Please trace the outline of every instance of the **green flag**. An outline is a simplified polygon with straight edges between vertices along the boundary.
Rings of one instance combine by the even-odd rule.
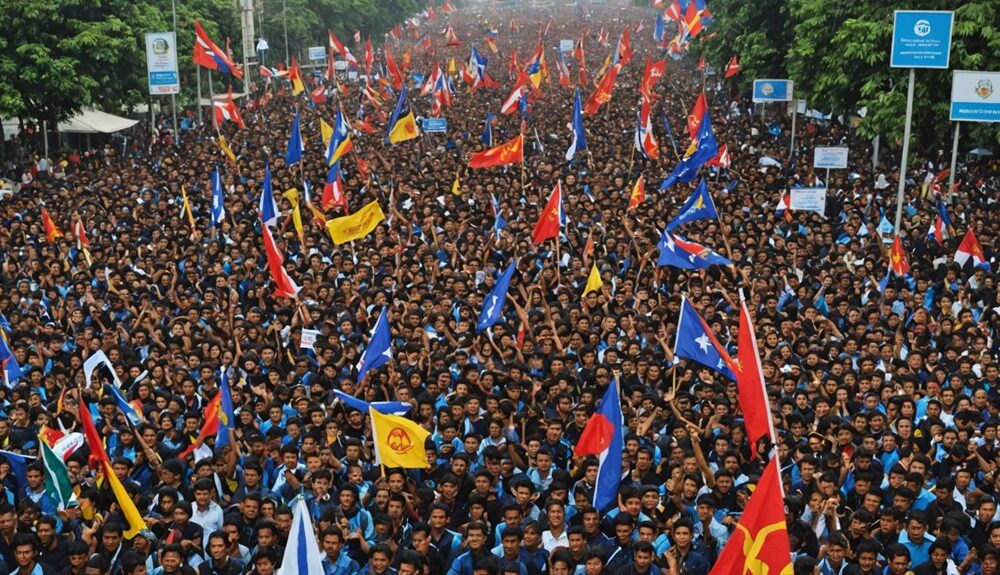
[[[40,458],[43,462],[45,469],[45,485],[47,493],[55,500],[59,509],[64,509],[77,500],[73,491],[66,465],[58,455],[40,438]]]

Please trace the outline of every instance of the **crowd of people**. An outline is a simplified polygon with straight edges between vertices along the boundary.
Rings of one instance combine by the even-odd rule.
[[[237,158],[231,163],[220,151],[211,121],[147,145],[70,154],[31,174],[21,192],[0,202],[4,336],[23,375],[0,389],[0,560],[18,575],[272,575],[282,564],[297,496],[306,499],[325,575],[583,575],[707,575],[736,527],[770,452],[752,459],[733,380],[672,353],[681,298],[686,296],[731,353],[736,350],[740,289],[752,309],[777,442],[796,574],[996,575],[1000,534],[997,422],[1000,417],[995,231],[998,227],[997,161],[961,165],[943,239],[928,236],[944,185],[931,180],[948,158],[932,150],[910,166],[900,235],[911,270],[884,283],[892,234],[879,224],[895,210],[898,153],[884,149],[874,166],[871,143],[849,127],[850,118],[800,119],[793,150],[786,110],[753,105],[733,80],[701,75],[694,56],[670,60],[655,88],[654,118],[668,117],[672,137],[657,119],[658,161],[632,151],[643,58],[664,56],[651,36],[654,11],[593,5],[539,10],[465,7],[420,26],[434,47],[389,39],[395,53],[410,52],[409,69],[424,74],[453,57],[462,65],[472,45],[490,59],[487,71],[502,87],[470,90],[457,79],[446,132],[388,146],[382,136],[393,103],[362,106],[361,85],[346,81],[338,98],[311,107],[279,79],[260,84],[242,111],[246,129],[220,125]],[[520,132],[522,116],[498,113],[515,78],[507,65],[515,49],[522,64],[542,38],[553,73],[558,39],[583,37],[591,81],[626,27],[636,55],[619,76],[612,101],[585,120],[588,150],[566,163],[574,92],[549,79],[528,105],[524,167],[464,170],[491,113],[494,144]],[[343,169],[350,211],[377,199],[387,218],[365,239],[337,246],[315,220],[297,238],[287,196],[274,235],[287,272],[302,288],[296,298],[273,297],[258,208],[266,165],[277,194],[308,182],[317,197],[327,174],[318,119],[332,123],[338,104],[380,130],[357,133]],[[720,218],[682,227],[683,236],[726,255],[734,265],[691,270],[657,266],[657,240],[697,183],[655,190],[688,145],[687,116],[704,85],[716,139],[731,151],[731,166],[704,172]],[[574,455],[574,445],[612,379],[619,382],[626,427],[619,501],[602,510],[592,507],[598,459]],[[374,466],[369,415],[339,400],[335,389],[365,400],[410,403],[409,417],[432,433],[424,470]],[[60,505],[47,482],[39,445],[82,431],[81,410],[89,410],[113,467],[145,523],[136,535],[107,481],[98,481],[89,441],[64,455],[76,501]],[[393,359],[357,382],[358,363],[382,308],[388,309]],[[228,441],[199,437],[226,370],[236,417]],[[565,192],[560,243],[533,244],[530,231],[557,181]],[[475,321],[500,272],[516,257],[518,261],[501,322],[478,334]],[[785,191],[798,185],[827,187],[826,213],[778,211]],[[810,168],[818,145],[848,145],[850,166],[829,174]],[[301,110],[305,160],[289,169],[283,163],[295,106]],[[972,228],[989,266],[954,263],[957,243]],[[222,171],[225,217],[211,229],[212,170]],[[86,378],[83,363],[103,350],[118,376],[101,368]],[[628,210],[633,184],[641,174],[648,183],[646,201]],[[431,105],[408,77],[415,114],[429,116]],[[109,388],[117,384],[141,419],[130,422]],[[582,295],[593,264],[603,278],[601,289]],[[463,45],[451,48],[440,33],[445,17]],[[40,216],[43,207],[63,236],[52,238]],[[491,194],[508,225],[496,234]],[[183,208],[182,188],[192,208],[193,226]],[[483,41],[496,29],[496,55]]]

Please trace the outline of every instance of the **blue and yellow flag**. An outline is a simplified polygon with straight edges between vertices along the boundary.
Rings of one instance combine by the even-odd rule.
[[[391,144],[403,142],[420,136],[420,132],[418,128],[413,114],[407,100],[407,91],[405,85],[401,89],[400,96],[388,126],[386,141]]]

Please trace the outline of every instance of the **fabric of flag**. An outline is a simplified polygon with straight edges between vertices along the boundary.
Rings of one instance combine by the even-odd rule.
[[[470,56],[464,71],[464,78],[474,91],[483,85],[488,59],[478,53],[475,47],[471,47]]]
[[[195,31],[195,43],[193,53],[193,60],[196,65],[209,69],[232,75],[239,79],[243,79],[243,71],[233,61],[226,52],[220,49],[209,37],[197,19],[194,23]]]
[[[495,39],[491,34],[485,37],[485,41],[490,50],[495,54],[497,54],[499,50]]]
[[[734,371],[735,365],[725,348],[719,342],[708,325],[700,316],[686,297],[683,297],[677,325],[677,333],[674,354],[682,358],[691,360],[718,372],[733,381],[737,381]]]
[[[420,136],[413,113],[408,103],[406,86],[403,86],[398,100],[387,129],[386,142],[396,144],[416,138]]]
[[[226,214],[224,204],[224,198],[223,187],[221,181],[221,176],[217,166],[212,173],[212,181],[213,189],[211,211],[211,221],[212,227],[220,228]]]
[[[731,156],[727,144],[724,144],[719,147],[719,150],[715,157],[705,164],[708,166],[716,166],[722,169],[728,169],[731,164]]]
[[[269,165],[266,164],[262,191],[259,206],[260,218],[265,226],[269,226],[276,225],[279,213],[279,209],[274,197],[272,186],[272,180]]]
[[[290,133],[288,146],[286,150],[285,161],[286,168],[292,166],[303,160],[301,159],[305,148],[303,139],[301,133],[300,119],[299,110],[296,108]]]
[[[193,439],[191,444],[183,451],[178,456],[179,459],[184,460],[190,455],[194,455],[195,462],[211,456],[212,452],[210,448],[204,444],[209,438],[218,436],[219,426],[219,418],[221,403],[221,394],[217,393],[204,407],[203,412],[205,415],[204,422],[197,437]]]
[[[293,514],[280,566],[277,570],[277,575],[324,575],[325,573],[319,548],[313,527],[308,504],[302,495],[295,498],[292,510]]]
[[[726,66],[725,73],[725,78],[727,79],[738,74],[741,70],[738,60],[738,56],[734,55]]]
[[[928,239],[932,239],[939,244],[943,244],[944,239],[951,238],[950,230],[952,223],[946,207],[939,198],[936,205],[937,212],[928,233]]]
[[[221,366],[219,373],[219,394],[220,398],[218,414],[218,429],[216,437],[215,446],[216,451],[220,450],[222,447],[231,443],[231,439],[229,430],[235,428],[235,417],[234,404],[231,389],[229,382],[229,371],[226,366]]]
[[[528,62],[525,70],[530,80],[531,85],[535,88],[539,87],[545,74],[544,63],[544,47],[540,41],[532,58]]]
[[[646,98],[651,99],[657,80],[665,74],[666,64],[666,60],[664,59],[655,62],[647,55],[645,63],[644,74],[640,86],[640,91]]]
[[[494,234],[497,241],[501,239],[500,231],[507,227],[507,223],[500,209],[499,203],[495,195],[491,194],[490,196],[492,209],[494,218]]]
[[[10,471],[19,486],[23,487],[27,485],[26,473],[29,460],[35,458],[6,450],[0,450],[0,453],[10,466]]]
[[[659,157],[659,147],[654,134],[651,119],[651,101],[643,95],[640,107],[637,113],[637,122],[634,135],[634,146],[645,158],[655,160]]]
[[[695,221],[709,219],[718,219],[718,213],[709,192],[706,180],[702,178],[694,193],[687,199],[680,209],[677,216],[667,226],[666,230],[671,231],[685,224]]]
[[[275,290],[272,297],[283,297],[294,298],[301,289],[294,281],[284,268],[284,256],[279,252],[270,230],[267,226],[262,226],[263,241],[265,248],[267,264],[271,274],[271,278],[275,284]]]
[[[597,409],[587,422],[574,449],[574,456],[581,457],[591,455],[597,455],[599,464],[593,497],[593,505],[599,511],[616,503],[622,475],[622,460],[624,449],[624,430],[618,378],[616,376],[611,382]]]
[[[620,65],[612,65],[604,74],[594,91],[585,104],[584,111],[587,115],[595,115],[603,105],[611,101],[618,73],[620,69]]]
[[[342,107],[338,107],[338,109],[328,147],[326,153],[327,165],[331,166],[353,149],[353,144],[350,133],[350,126],[343,111]]]
[[[386,67],[391,81],[391,85],[394,90],[401,90],[403,87],[404,81],[402,73],[396,63],[388,46],[389,45],[384,46]]]
[[[340,390],[334,389],[334,395],[350,408],[356,409],[366,414],[370,408],[388,415],[397,415],[401,416],[407,414],[412,408],[411,404],[405,402],[391,401],[368,402],[348,394]]]
[[[217,142],[221,151],[223,152],[226,157],[230,162],[235,163],[237,158],[236,156],[230,147],[224,135],[220,133],[217,137]]]
[[[11,350],[5,337],[0,337],[0,364],[3,368],[4,383],[8,388],[13,387],[13,384],[24,375],[24,374]]]
[[[506,300],[512,277],[519,260],[515,259],[508,266],[500,276],[490,293],[483,301],[483,306],[476,323],[476,334],[480,333],[501,321]]]
[[[12,329],[9,322],[2,312],[0,312],[0,330],[2,330],[8,334],[12,333]],[[495,202],[495,197],[494,200]]]
[[[352,214],[332,219],[326,222],[326,228],[334,244],[338,245],[366,237],[385,217],[377,200],[374,200]]]
[[[629,202],[627,210],[631,210],[635,208],[645,201],[646,197],[645,190],[644,176],[640,174],[639,178],[636,181],[630,194]]]
[[[675,183],[686,183],[694,180],[700,167],[718,154],[718,146],[714,134],[708,112],[706,112],[699,126],[697,136],[685,156],[675,167],[673,171],[661,185],[660,190],[667,189]]]
[[[294,97],[302,93],[305,89],[303,78],[301,71],[296,58],[292,56],[287,77],[291,84],[292,88],[291,92]]]
[[[371,71],[374,60],[374,55],[370,38],[369,36],[365,41],[364,50],[364,58],[365,64],[366,76],[371,76]]]
[[[963,268],[971,258],[974,267],[984,267],[988,270],[991,266],[986,259],[983,250],[972,229],[970,228],[960,243],[954,257],[954,261]]]
[[[528,92],[529,88],[530,78],[524,73],[519,71],[515,85],[510,93],[501,106],[501,114],[506,115],[511,114],[518,110],[521,101]]]
[[[484,129],[483,133],[481,137],[481,143],[488,147],[493,147],[492,121],[494,117],[493,113],[488,113],[485,118],[484,125]]]
[[[195,222],[192,210],[186,192],[184,185],[181,185],[182,207],[182,215],[186,215],[193,235],[195,231]]]
[[[662,42],[664,35],[664,18],[662,14],[658,14],[656,20],[653,33],[653,38],[656,43]]]
[[[236,123],[241,130],[246,128],[244,121],[243,121],[238,108],[233,98],[232,88],[230,85],[226,99],[213,101],[213,107],[216,124],[220,126],[227,120]]]
[[[330,49],[337,55],[341,56],[344,60],[348,62],[349,66],[353,68],[357,68],[358,62],[348,48],[347,49],[332,31],[328,31]]]
[[[585,130],[583,122],[583,114],[581,94],[578,88],[575,93],[572,123],[572,139],[571,144],[566,153],[566,161],[573,161],[576,153],[586,151],[587,147]]]
[[[569,88],[572,82],[569,69],[563,53],[559,51],[559,60],[557,64],[559,75],[559,84],[564,88]]]
[[[698,133],[700,124],[707,111],[707,102],[704,92],[701,92],[698,97],[690,115],[687,118],[687,124],[689,136],[691,139],[695,139]]]
[[[626,27],[619,39],[618,48],[615,53],[616,61],[615,63],[620,63],[622,67],[627,66],[631,61],[633,53],[631,46],[629,29]]]
[[[498,146],[472,154],[468,163],[468,167],[476,169],[501,166],[523,162],[523,135],[518,135],[512,139]]]
[[[115,385],[106,386],[116,403],[116,405],[126,418],[129,424],[133,427],[137,427],[144,422],[144,417],[122,394],[121,390]]]
[[[673,148],[676,149],[676,143],[673,136],[668,117],[665,112],[662,117],[663,118],[664,128],[668,138],[670,139]]]
[[[532,233],[532,240],[535,245],[539,245],[548,239],[554,238],[558,239],[564,217],[562,203],[562,195],[561,180],[556,185],[549,197],[546,205],[541,212]]]
[[[684,11],[679,1],[680,0],[674,0],[673,3],[668,6],[664,13],[664,18],[675,22],[680,20]]]
[[[428,464],[425,445],[431,434],[416,423],[406,418],[394,415],[386,415],[374,409],[368,411],[370,417],[374,443],[375,463],[391,468],[418,469],[425,469]]]
[[[706,247],[682,238],[664,230],[657,245],[659,250],[658,267],[669,266],[684,269],[704,269],[716,265],[729,265],[733,263],[723,256]]]
[[[595,262],[590,270],[583,294],[584,296],[593,291],[599,291],[603,285],[603,280]]]
[[[909,273],[910,268],[905,250],[900,239],[897,235],[894,240],[890,252],[890,269],[898,276],[904,276]]]
[[[39,458],[44,465],[45,477],[45,489],[48,494],[56,503],[58,509],[62,510],[71,506],[76,500],[72,485],[66,465],[62,458],[57,455],[47,443],[39,439]]]
[[[302,239],[304,230],[300,204],[299,201],[299,191],[295,188],[290,188],[281,195],[292,205],[292,221],[297,235]]]
[[[461,189],[460,174],[458,170],[456,170],[455,178],[451,187],[451,193],[454,195],[461,195]]]
[[[392,359],[391,334],[387,316],[387,308],[383,307],[373,329],[368,343],[356,367],[358,374],[356,381],[360,383],[368,372],[380,367]]]
[[[63,234],[56,225],[46,208],[41,208],[41,216],[44,232],[48,243],[55,243],[57,239],[63,237]]]
[[[752,458],[757,457],[757,444],[761,438],[771,436],[770,410],[755,332],[746,301],[742,299],[741,304],[738,340],[737,370],[738,398],[749,443]]]
[[[778,457],[773,457],[766,466],[737,525],[708,575],[742,575],[751,574],[792,575],[793,568],[785,514],[785,502],[781,482]]]

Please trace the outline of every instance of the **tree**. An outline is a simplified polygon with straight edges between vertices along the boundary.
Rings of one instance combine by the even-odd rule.
[[[710,4],[715,20],[702,35],[716,33],[716,36],[699,44],[704,47],[707,61],[713,63],[721,72],[734,54],[738,56],[742,74],[731,80],[746,89],[754,78],[785,78],[785,60],[793,29],[790,18],[787,0],[759,0],[752,2],[741,0],[716,0]]]

